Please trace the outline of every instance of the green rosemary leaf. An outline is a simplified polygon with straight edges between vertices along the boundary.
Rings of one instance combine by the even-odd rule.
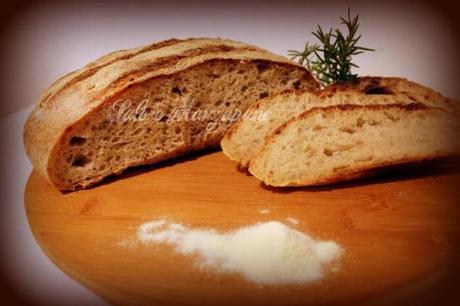
[[[326,33],[320,25],[318,25],[316,31],[312,32],[313,36],[321,43],[311,45],[307,42],[303,51],[288,50],[288,54],[293,60],[297,60],[298,63],[305,66],[313,73],[323,86],[329,85],[334,82],[342,82],[354,79],[358,76],[352,73],[351,69],[360,67],[352,62],[352,56],[361,54],[368,51],[376,51],[373,49],[357,45],[362,36],[357,34],[359,27],[359,14],[351,18],[351,12],[349,8],[346,18],[340,17],[341,24],[345,25],[347,32],[346,36],[338,29],[331,28]]]

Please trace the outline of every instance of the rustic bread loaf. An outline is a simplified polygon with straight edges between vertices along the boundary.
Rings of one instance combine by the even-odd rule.
[[[239,163],[241,167],[246,168],[252,158],[256,155],[263,143],[265,137],[287,120],[314,107],[347,104],[358,104],[367,105],[400,103],[406,104],[419,102],[436,107],[440,107],[455,113],[460,113],[457,103],[428,88],[405,79],[385,77],[362,77],[350,82],[332,85],[316,93],[293,91],[288,91],[262,99],[250,106],[246,112],[227,132],[221,142],[222,151],[231,159]]]
[[[292,88],[308,90],[316,90],[319,86],[306,69],[285,58],[256,47],[228,40],[203,38],[182,40],[173,39],[139,48],[114,52],[56,81],[43,95],[28,119],[24,131],[25,148],[34,168],[61,190],[73,190],[88,187],[113,174],[118,174],[129,167],[169,159],[187,152],[217,145],[227,129],[250,104],[261,98]]]
[[[420,103],[413,104],[367,105],[340,105],[314,108],[290,119],[268,136],[259,152],[250,162],[249,172],[269,186],[302,186],[328,184],[363,176],[373,169],[395,165],[422,161],[458,155],[460,151],[457,135],[460,131],[458,117],[440,108],[431,107]]]

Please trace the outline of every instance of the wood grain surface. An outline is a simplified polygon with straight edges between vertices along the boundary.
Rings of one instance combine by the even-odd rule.
[[[210,152],[176,162],[131,170],[120,178],[108,181],[90,190],[63,194],[51,186],[34,171],[31,175],[26,189],[25,204],[31,228],[39,244],[52,261],[64,271],[108,301],[115,304],[143,304],[166,305],[191,304],[235,305],[252,304],[262,305],[347,304],[367,304],[390,305],[423,302],[429,303],[446,295],[443,289],[450,288],[455,284],[452,277],[457,270],[457,247],[460,234],[459,175],[431,169],[406,169],[404,176],[395,171],[379,178],[339,186],[318,188],[272,189],[263,186],[254,178],[241,171],[220,152]],[[201,269],[194,265],[196,258],[175,253],[172,247],[167,245],[147,246],[135,241],[137,228],[142,222],[163,218],[195,228],[213,228],[219,230],[229,230],[265,221],[276,220],[321,239],[333,239],[345,248],[339,272],[327,274],[324,280],[314,284],[283,286],[261,286],[250,283],[239,275],[219,273],[210,269]],[[296,225],[290,224],[287,218],[297,218],[300,222]],[[268,214],[261,214],[260,209],[270,210]]]

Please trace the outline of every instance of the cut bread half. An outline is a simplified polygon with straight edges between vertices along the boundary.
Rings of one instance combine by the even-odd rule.
[[[238,162],[241,167],[246,168],[252,158],[256,155],[263,143],[266,136],[287,120],[314,107],[347,104],[374,105],[379,104],[396,104],[423,103],[430,106],[442,108],[452,113],[460,114],[460,109],[458,103],[428,88],[405,79],[385,77],[362,77],[350,82],[335,84],[315,93],[294,91],[284,92],[261,100],[250,106],[246,112],[227,132],[221,142],[221,146],[224,154],[234,161]]]
[[[183,40],[173,39],[138,48],[111,53],[56,81],[43,95],[28,119],[24,131],[24,140],[27,153],[35,169],[61,190],[74,190],[88,187],[111,175],[119,173],[132,166],[154,163],[208,147],[217,146],[228,128],[249,105],[261,98],[289,89],[317,90],[318,84],[305,68],[285,58],[256,47],[234,41],[219,39],[199,38]]]
[[[370,170],[389,166],[453,156],[457,156],[460,151],[457,136],[460,131],[458,117],[440,108],[436,108],[418,103],[414,104],[368,105],[342,105],[314,108],[286,122],[267,137],[260,151],[250,162],[249,172],[267,185],[276,186],[304,186],[328,184],[365,176]]]

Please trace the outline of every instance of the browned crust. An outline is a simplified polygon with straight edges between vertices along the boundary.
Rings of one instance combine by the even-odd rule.
[[[430,88],[403,78],[394,77],[363,76],[350,81],[339,83],[335,83],[328,86],[318,93],[320,97],[329,97],[340,92],[344,92],[362,94],[400,95],[404,95],[415,102],[420,102],[413,92],[418,91],[420,95],[427,99],[431,99],[443,104],[449,108],[451,112],[457,115],[460,115],[460,103],[448,97],[443,96],[442,94]],[[403,85],[409,88],[413,88],[410,90],[404,90],[400,91],[397,87]]]
[[[334,93],[342,91],[354,91],[360,93],[366,93],[367,90],[371,88],[390,87],[395,84],[402,82],[407,84],[416,85],[418,88],[423,86],[403,78],[395,77],[387,77],[367,76],[359,77],[355,79],[348,81],[339,83],[335,83],[328,86],[324,88],[320,95],[326,95],[330,93]],[[392,90],[391,88],[388,89]]]
[[[185,40],[181,40],[173,38],[171,39],[151,44],[143,48],[137,52],[129,53],[129,50],[121,50],[110,53],[102,57],[91,63],[86,66],[87,69],[78,74],[77,71],[74,71],[67,74],[56,80],[50,87],[51,89],[55,86],[61,81],[72,74],[77,73],[73,78],[68,81],[58,90],[51,94],[46,95],[39,104],[42,106],[46,105],[48,101],[53,99],[74,84],[88,78],[96,73],[101,69],[118,61],[125,60],[129,59],[140,54],[176,44],[182,42],[190,40],[190,39]],[[104,60],[112,55],[120,52],[120,56],[117,57],[105,62]]]
[[[411,81],[405,78],[395,77],[364,76],[363,77],[359,77],[349,81],[331,84],[323,89],[322,93],[326,94],[329,93],[333,93],[343,91],[355,91],[361,93],[365,93],[367,89],[371,88],[386,87],[393,91],[394,86],[398,84],[403,83],[406,85],[424,89],[433,93],[441,96],[441,94],[433,89]]]
[[[116,51],[106,55],[87,65],[81,69],[70,73],[54,82],[43,94],[37,106],[41,108],[50,107],[54,105],[54,101],[60,97],[66,90],[78,83],[82,82],[96,74],[98,71],[119,61],[128,60],[140,54],[172,46],[181,43],[188,43],[189,49],[181,53],[173,54],[168,55],[154,59],[151,64],[135,70],[131,70],[118,78],[114,84],[110,84],[107,88],[113,88],[139,76],[143,76],[143,72],[153,72],[164,67],[171,66],[181,59],[202,55],[209,53],[223,53],[237,50],[246,51],[256,51],[272,55],[275,55],[263,49],[250,45],[228,40],[203,38],[190,38],[182,40],[176,39],[171,39],[148,45],[140,48]]]
[[[252,47],[237,48],[229,46],[223,45],[217,46],[211,46],[204,48],[199,48],[191,49],[179,55],[174,55],[158,59],[158,60],[149,65],[142,67],[142,69],[134,70],[126,73],[116,80],[110,84],[110,86],[105,89],[91,100],[96,100],[107,95],[107,93],[116,88],[121,87],[129,82],[129,80],[135,78],[139,78],[148,73],[160,70],[160,69],[177,64],[180,60],[201,55],[216,53],[220,54],[237,50],[244,51],[257,50]],[[132,85],[138,83],[130,83]],[[140,82],[144,84],[144,81]],[[92,101],[88,101],[89,104]]]
[[[256,48],[251,46],[241,47],[236,47],[224,45],[214,45],[216,46],[199,47],[188,50],[178,55],[172,55],[159,58],[154,61],[150,64],[142,67],[141,69],[131,70],[125,73],[86,103],[89,104],[93,101],[105,96],[110,91],[126,84],[131,80],[141,77],[147,73],[157,71],[165,67],[176,65],[182,59],[208,54],[217,53],[224,53],[239,50],[244,51],[257,50]],[[69,88],[77,83],[82,81],[90,77],[96,73],[101,69],[118,61],[125,60],[145,52],[154,50],[168,46],[170,46],[183,41],[177,40],[169,40],[161,43],[151,45],[147,48],[145,48],[138,52],[127,54],[103,64],[90,69],[86,71],[69,81],[55,93],[40,102],[39,106],[43,108],[51,105],[62,94],[64,90]]]

